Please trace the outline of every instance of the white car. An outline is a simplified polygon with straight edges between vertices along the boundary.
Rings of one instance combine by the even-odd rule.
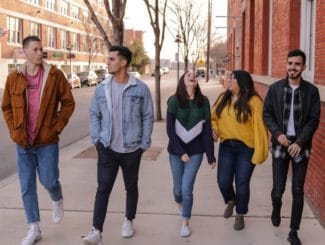
[[[169,68],[165,66],[160,68],[162,69],[162,70],[164,74],[168,74],[169,72]]]
[[[77,74],[80,79],[82,87],[84,85],[90,86],[88,87],[92,86],[96,86],[97,84],[97,76],[95,72],[93,71],[84,71],[77,73]]]
[[[74,89],[75,88],[81,88],[81,83],[79,77],[74,73],[70,74],[67,74],[67,78],[70,86],[70,88]]]
[[[137,78],[138,79],[140,79],[140,73],[136,71],[130,71],[132,72],[128,72],[128,74],[133,76]]]

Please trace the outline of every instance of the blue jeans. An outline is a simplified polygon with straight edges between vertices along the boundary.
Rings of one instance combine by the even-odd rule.
[[[253,153],[253,149],[247,147],[243,142],[236,140],[227,140],[220,144],[219,151],[217,176],[218,182],[219,187],[224,199],[225,203],[227,203],[232,200],[235,200],[236,210],[237,214],[246,214],[248,211],[248,206],[250,195],[250,181],[255,165],[251,163]],[[233,181],[235,178],[235,185],[236,193],[233,186]]]
[[[24,208],[28,223],[40,222],[40,219],[37,193],[36,176],[37,171],[41,183],[49,193],[53,201],[59,201],[62,197],[61,185],[59,181],[58,154],[58,144],[50,144],[45,146],[33,147],[31,146],[25,149],[18,145],[16,146],[17,154],[17,165],[22,197]]]
[[[193,203],[193,190],[195,179],[203,158],[203,154],[198,154],[190,156],[190,162],[184,163],[179,156],[171,154],[169,156],[171,169],[173,177],[173,191],[174,199],[177,203],[181,203],[183,208],[182,214],[183,218],[189,219],[191,216],[192,207]]]

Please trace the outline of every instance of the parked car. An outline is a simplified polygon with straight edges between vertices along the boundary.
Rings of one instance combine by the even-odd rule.
[[[140,73],[136,71],[130,71],[132,72],[128,72],[128,74],[133,76],[137,78],[138,79],[140,79]]]
[[[80,78],[74,73],[70,74],[67,74],[67,79],[69,83],[70,87],[70,88],[74,89],[75,88],[81,88],[81,85]]]
[[[168,74],[169,72],[169,68],[165,66],[161,67],[161,68],[164,74]]]
[[[205,77],[206,71],[207,70],[203,67],[198,68],[196,70],[196,74],[195,72],[196,77]]]
[[[104,80],[110,76],[110,74],[109,74],[107,69],[100,69],[93,71],[96,73],[97,77],[97,82],[99,83]]]
[[[96,86],[97,84],[97,76],[95,72],[93,71],[84,71],[77,73],[77,74],[80,80],[82,86],[86,85],[87,86]]]
[[[151,72],[151,76],[155,76],[155,69],[152,69]],[[162,68],[160,68],[160,74],[161,76],[164,75],[164,72]]]

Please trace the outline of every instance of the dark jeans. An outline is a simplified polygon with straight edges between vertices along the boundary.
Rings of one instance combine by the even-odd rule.
[[[117,175],[119,167],[121,167],[126,191],[126,218],[130,220],[134,219],[136,214],[138,199],[138,175],[142,151],[141,149],[135,151],[130,153],[118,153],[108,148],[105,148],[102,143],[98,143],[96,147],[98,155],[98,160],[97,177],[98,185],[96,195],[94,208],[93,225],[96,229],[102,231],[106,215],[109,197]]]
[[[306,173],[307,171],[308,159],[304,158],[301,162],[297,163],[292,160],[292,192],[293,198],[291,214],[291,218],[290,229],[298,230],[300,226],[303,208],[304,202],[304,185]],[[291,159],[288,153],[285,159],[273,158],[272,166],[273,174],[273,188],[271,194],[273,208],[281,208],[282,202],[282,196],[285,190],[286,183],[289,164]]]
[[[248,148],[245,144],[240,141],[234,140],[226,140],[225,142],[221,143],[219,148],[218,167],[218,171],[217,175],[219,187],[224,199],[225,203],[227,203],[231,200],[235,200],[237,214],[246,214],[248,211],[248,206],[250,195],[250,181],[255,165],[251,163],[253,152],[253,148]],[[234,177],[235,180],[236,194],[233,185]]]

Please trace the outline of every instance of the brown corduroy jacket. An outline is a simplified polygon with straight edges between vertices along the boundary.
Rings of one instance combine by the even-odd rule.
[[[41,92],[41,99],[39,112],[37,120],[36,137],[33,146],[40,146],[59,142],[59,135],[67,124],[74,110],[75,104],[69,85],[62,71],[53,66],[43,62],[44,71],[44,75]],[[7,124],[12,140],[19,145],[25,148],[28,146],[27,137],[26,120],[27,122],[27,80],[25,76],[25,65],[22,69],[18,69],[15,71],[8,75],[5,88],[3,95],[2,106],[1,106],[5,120]]]

